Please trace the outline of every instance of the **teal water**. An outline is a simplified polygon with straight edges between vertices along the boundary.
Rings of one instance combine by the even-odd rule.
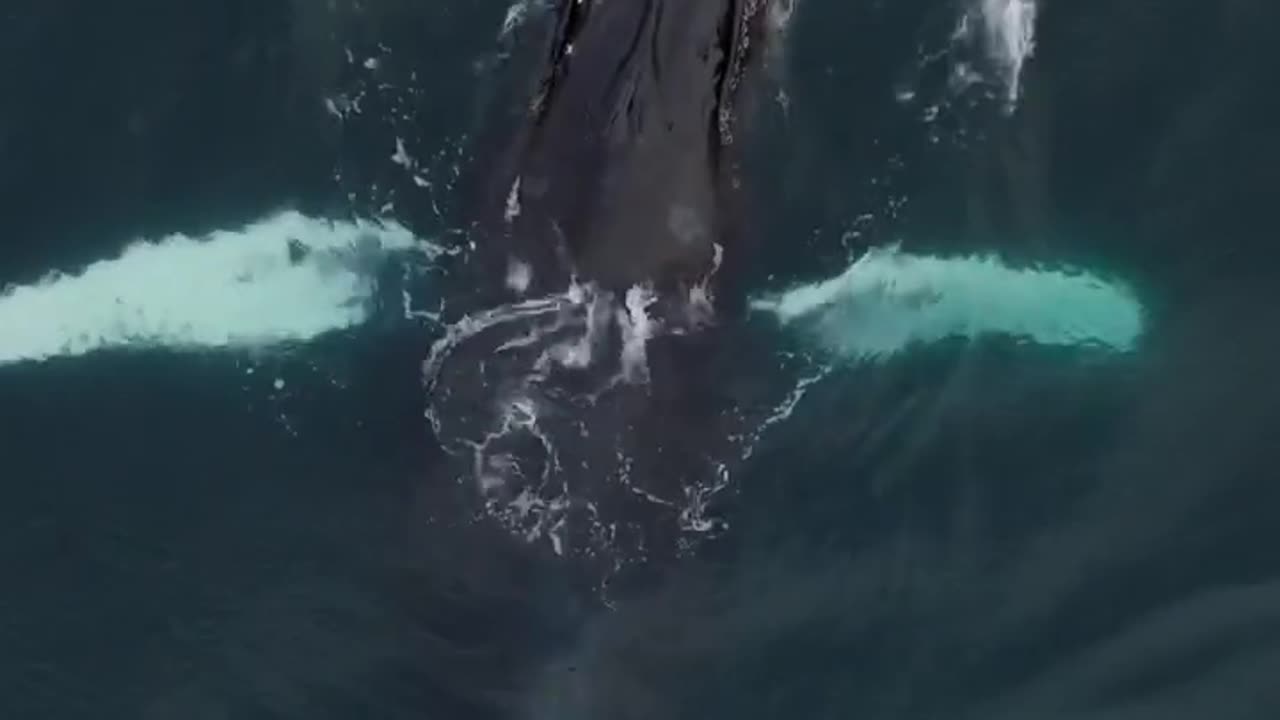
[[[743,458],[705,512],[729,525],[668,569],[600,606],[554,558],[547,535],[528,545],[467,513],[423,415],[422,362],[448,322],[451,265],[465,256],[466,171],[490,141],[488,120],[525,93],[519,50],[502,37],[507,2],[410,4],[385,0],[323,12],[301,2],[18,4],[1,12],[0,264],[0,715],[18,718],[1275,718],[1277,711],[1276,427],[1280,417],[1271,225],[1280,164],[1271,34],[1280,14],[1269,2],[1037,2],[1029,45],[989,18],[1030,18],[1011,3],[797,2],[747,167],[760,260],[745,271],[755,308],[723,335],[736,343],[720,375],[726,395],[762,399],[747,434],[714,451]],[[359,232],[318,218],[384,218]],[[295,207],[284,231],[263,220]],[[1030,51],[1014,72],[1007,49]]]

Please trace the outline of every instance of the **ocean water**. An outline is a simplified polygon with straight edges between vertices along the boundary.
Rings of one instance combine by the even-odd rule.
[[[467,213],[476,178],[532,86],[528,44],[545,18],[546,2],[184,2],[15,2],[0,18],[0,672],[0,716],[31,719],[684,718],[1272,718],[1280,714],[1280,561],[1276,558],[1280,401],[1272,215],[1280,179],[1280,106],[1270,90],[1278,60],[1269,38],[1280,9],[1260,0],[1217,3],[1023,0],[799,0],[781,5],[743,172],[751,264],[731,267],[749,297],[732,317],[696,287],[685,301],[693,331],[657,314],[660,300],[641,287],[616,296],[582,283],[531,296],[528,266],[476,281]],[[510,294],[490,303],[484,281]]]

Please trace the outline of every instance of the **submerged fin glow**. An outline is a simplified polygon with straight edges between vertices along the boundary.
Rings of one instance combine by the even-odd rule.
[[[377,266],[388,254],[425,249],[408,230],[398,225],[312,219],[295,212],[283,212],[236,230],[219,231],[200,238],[174,234],[157,242],[134,242],[115,258],[97,261],[76,274],[53,274],[33,284],[6,287],[0,293],[0,364],[82,355],[98,350],[121,347],[191,349],[257,347],[311,339],[325,333],[358,325],[368,317]]]
[[[1010,267],[994,255],[947,258],[908,254],[893,246],[870,250],[838,276],[753,300],[752,309],[772,314],[780,324],[808,332],[819,345],[834,353],[856,359],[871,360],[887,358],[914,346],[955,338],[973,339],[996,335],[1045,346],[1092,346],[1118,351],[1133,350],[1142,333],[1143,311],[1128,287],[1074,268]]]

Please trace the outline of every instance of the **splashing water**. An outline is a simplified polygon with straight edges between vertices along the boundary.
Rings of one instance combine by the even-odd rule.
[[[1006,100],[1011,106],[1017,103],[1020,94],[1021,78],[1024,65],[1035,50],[1035,26],[1037,10],[1034,0],[981,0],[980,15],[988,51],[1000,70],[1006,87]]]

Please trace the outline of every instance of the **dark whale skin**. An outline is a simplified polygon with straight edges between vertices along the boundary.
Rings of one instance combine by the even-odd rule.
[[[707,275],[720,247],[733,245],[734,205],[738,200],[734,132],[749,57],[763,25],[762,0],[560,0],[551,16],[543,49],[546,68],[525,108],[526,116],[503,166],[492,180],[481,225],[506,237],[498,244],[530,264],[546,290],[562,282],[565,271],[615,291],[644,282],[670,289]]]
[[[570,574],[592,595],[652,583],[672,563],[722,532],[730,493],[719,494],[737,463],[751,412],[737,382],[744,348],[735,316],[738,269],[750,254],[739,171],[756,70],[762,63],[767,5],[761,0],[562,0],[517,29],[505,82],[526,83],[483,122],[465,184],[468,250],[460,255],[465,271],[448,273],[464,299],[450,309],[472,315],[435,346],[423,366],[429,418],[446,459],[435,471],[454,482],[435,483],[437,516],[493,520],[556,567],[567,560]],[[641,377],[622,372],[635,347],[624,347],[640,316],[658,331],[644,330]],[[592,361],[572,366],[554,359],[569,338],[589,338],[595,345]],[[475,331],[482,317],[509,319]],[[525,315],[520,308],[553,308]],[[635,296],[649,304],[636,313]]]

